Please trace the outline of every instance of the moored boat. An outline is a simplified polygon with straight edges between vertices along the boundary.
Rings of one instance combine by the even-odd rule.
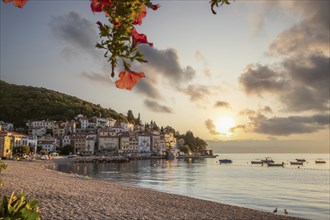
[[[232,163],[232,160],[228,159],[220,159],[219,161],[220,165],[222,163]]]
[[[267,164],[269,168],[270,167],[284,167],[284,162],[280,163],[269,163]]]
[[[251,164],[263,164],[263,161],[251,161]]]
[[[315,163],[326,163],[326,161],[320,160],[316,160]]]
[[[296,159],[297,162],[306,162],[306,159]]]
[[[300,161],[293,161],[295,162],[290,162],[291,165],[303,165],[304,162]]]
[[[264,160],[261,160],[263,163],[270,164],[275,162],[269,157],[266,157]]]

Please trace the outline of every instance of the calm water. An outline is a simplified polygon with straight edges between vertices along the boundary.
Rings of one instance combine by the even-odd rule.
[[[325,154],[308,154],[304,155],[288,154],[222,154],[217,159],[175,160],[171,161],[161,160],[143,160],[122,164],[109,164],[105,163],[93,164],[75,164],[67,160],[57,160],[58,162],[53,168],[63,172],[74,172],[79,174],[126,184],[177,194],[233,205],[271,212],[278,206],[279,214],[283,214],[285,207],[291,216],[318,220],[330,218],[329,185],[330,180],[329,155]],[[270,155],[275,162],[286,162],[285,168],[279,167],[269,167],[250,164],[250,160],[263,159]],[[304,158],[308,161],[303,166],[289,165],[289,161],[295,161],[296,158]],[[233,159],[233,164],[219,164],[218,159]],[[326,160],[326,164],[314,164],[316,159]]]

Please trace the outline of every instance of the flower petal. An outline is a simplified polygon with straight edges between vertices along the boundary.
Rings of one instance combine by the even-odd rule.
[[[146,7],[145,5],[142,5],[140,9],[141,11],[137,16],[134,22],[131,24],[136,25],[138,25],[136,24],[140,25],[142,24],[142,20],[146,15],[147,14]]]
[[[14,0],[13,3],[16,7],[23,8],[25,4],[26,4],[28,0]]]
[[[132,46],[135,47],[139,44],[145,43],[143,44],[150,44],[148,45],[153,46],[153,43],[149,43],[147,40],[147,38],[145,34],[140,34],[135,30],[137,29],[133,28],[131,29],[132,37],[133,41]]]
[[[93,13],[97,12],[101,12],[103,8],[103,5],[100,1],[96,0],[91,0],[91,9]]]
[[[119,77],[120,79],[115,82],[115,84],[117,88],[131,90],[137,82],[139,82],[142,77],[146,77],[145,76],[143,72],[134,72],[128,69],[124,70],[126,71],[120,72]]]
[[[155,4],[150,4],[149,8],[154,9],[152,10],[156,10],[161,6],[159,4],[153,5]]]

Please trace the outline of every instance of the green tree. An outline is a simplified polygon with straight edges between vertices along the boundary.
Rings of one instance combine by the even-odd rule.
[[[68,155],[73,154],[74,150],[74,146],[70,145],[67,145],[63,147],[60,149],[60,154],[63,155]]]
[[[15,154],[21,156],[25,155],[23,154],[28,155],[30,152],[30,147],[28,146],[22,145],[24,146],[20,146],[14,147],[13,151],[14,153]]]
[[[188,154],[192,151],[191,150],[188,145],[184,145],[181,149],[181,152],[185,152],[183,153]]]
[[[195,138],[196,147],[196,151],[202,151],[207,149],[208,144],[202,139],[198,137]]]
[[[39,153],[42,155],[48,155],[47,150],[46,152],[43,148]]]
[[[135,121],[135,118],[133,114],[132,110],[128,110],[127,117],[128,122],[133,123],[134,125]]]

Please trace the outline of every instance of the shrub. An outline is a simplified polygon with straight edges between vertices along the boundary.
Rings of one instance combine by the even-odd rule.
[[[39,220],[40,218],[39,207],[38,208],[39,202],[40,201],[34,200],[35,201],[30,201],[25,198],[26,193],[22,193],[18,198],[14,195],[14,191],[9,198],[5,197],[1,200],[0,209],[0,220],[20,219],[25,220]]]

